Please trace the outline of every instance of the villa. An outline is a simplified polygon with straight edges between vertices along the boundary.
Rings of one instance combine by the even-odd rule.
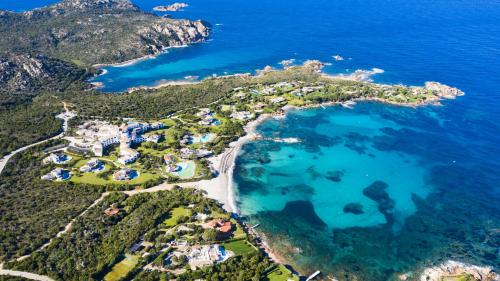
[[[135,170],[131,169],[122,169],[113,174],[113,178],[115,181],[119,181],[130,180],[135,178],[139,175],[138,174]]]
[[[223,246],[217,244],[213,245],[193,246],[187,256],[188,258],[188,262],[192,269],[194,269],[214,264],[215,263],[223,262],[235,255],[230,251],[226,251]]]
[[[230,117],[233,118],[244,121],[247,120],[252,119],[254,116],[255,115],[247,111],[239,111],[231,114]]]
[[[109,208],[104,211],[105,215],[110,217],[113,216],[118,215],[120,213],[120,209],[116,207],[111,207]]]
[[[57,164],[63,164],[71,160],[72,158],[69,156],[65,154],[61,153],[55,153],[51,154],[46,158],[43,161],[44,165],[51,162]]]
[[[55,169],[49,173],[41,177],[42,180],[61,181],[67,180],[71,178],[71,176],[70,172],[61,168],[56,168],[58,169]]]
[[[195,115],[202,118],[202,120],[198,122],[199,125],[206,126],[211,126],[220,125],[220,121],[214,118],[213,116],[214,114],[210,109],[206,108],[203,108]]]
[[[163,157],[164,163],[167,165],[174,164],[176,162],[175,157],[171,154],[165,154]]]
[[[80,171],[85,172],[98,172],[103,170],[104,169],[104,165],[103,162],[98,159],[91,159],[91,160],[81,167],[80,166]]]
[[[217,239],[222,240],[227,238],[231,235],[233,230],[233,226],[231,222],[223,219],[218,218],[220,219],[215,219],[207,223],[207,227],[213,229],[217,231]]]

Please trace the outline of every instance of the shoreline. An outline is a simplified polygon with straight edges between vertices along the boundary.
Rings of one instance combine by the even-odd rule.
[[[169,49],[179,48],[183,48],[187,47],[193,44],[200,43],[202,42],[191,42],[193,43],[175,46],[171,46],[165,47],[160,51],[156,53],[147,55],[133,59],[127,60],[122,62],[112,63],[107,63],[95,64],[90,67],[96,68],[111,67],[124,67],[133,65],[142,61],[148,60],[151,59],[155,59],[159,56],[168,52]],[[105,73],[101,73],[96,76],[95,77],[107,74],[107,70]]]

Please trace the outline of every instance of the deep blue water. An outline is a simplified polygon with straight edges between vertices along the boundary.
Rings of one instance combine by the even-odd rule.
[[[153,85],[164,80],[176,80],[191,75],[203,77],[238,72],[251,72],[266,65],[275,65],[283,59],[318,59],[334,63],[326,71],[333,73],[351,72],[356,69],[382,68],[386,72],[373,78],[378,82],[420,85],[430,79],[458,87],[467,94],[440,107],[431,106],[414,109],[363,102],[351,110],[337,107],[291,112],[286,119],[268,121],[258,128],[262,134],[277,137],[297,137],[303,141],[298,144],[256,142],[246,145],[237,161],[235,177],[239,192],[239,207],[248,220],[260,224],[270,243],[304,273],[320,269],[342,280],[387,280],[402,272],[415,270],[422,266],[448,259],[491,265],[499,269],[500,235],[500,104],[500,1],[424,0],[372,0],[266,1],[192,0],[184,12],[175,13],[174,17],[201,18],[210,22],[214,29],[209,42],[170,51],[156,58],[125,67],[108,67],[108,74],[95,79],[105,83],[104,91],[117,91],[140,85]],[[0,8],[22,10],[39,1],[1,1]],[[166,2],[159,0],[137,0],[137,4],[147,10]],[[362,214],[345,213],[343,208],[351,202],[362,206]],[[335,63],[330,56],[341,54],[346,60]]]

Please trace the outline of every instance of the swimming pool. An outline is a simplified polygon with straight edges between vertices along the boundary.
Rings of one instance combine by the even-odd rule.
[[[179,164],[178,163],[178,167],[180,167],[180,170],[174,173],[172,173],[182,179],[186,179],[193,178],[195,174],[196,169],[196,165],[194,161],[187,161]]]

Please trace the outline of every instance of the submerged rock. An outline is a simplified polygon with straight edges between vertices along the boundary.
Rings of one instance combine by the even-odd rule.
[[[389,195],[385,190],[388,186],[388,184],[382,181],[375,181],[370,185],[363,190],[363,194],[367,197],[373,200],[378,203],[378,209],[386,218],[388,224],[393,224],[393,218],[392,211],[394,207],[395,203],[389,196]]]
[[[343,209],[344,213],[351,213],[357,215],[363,214],[364,213],[362,204],[357,203],[349,203],[345,205]]]
[[[334,182],[340,182],[342,178],[343,174],[344,176],[344,171],[342,170],[338,170],[340,171],[329,171],[325,177],[326,178]]]
[[[286,216],[292,220],[300,219],[315,227],[322,227],[320,228],[326,227],[326,223],[322,221],[320,217],[315,212],[313,204],[309,201],[303,200],[296,201],[292,201],[287,203],[285,207],[280,213],[286,214]]]

